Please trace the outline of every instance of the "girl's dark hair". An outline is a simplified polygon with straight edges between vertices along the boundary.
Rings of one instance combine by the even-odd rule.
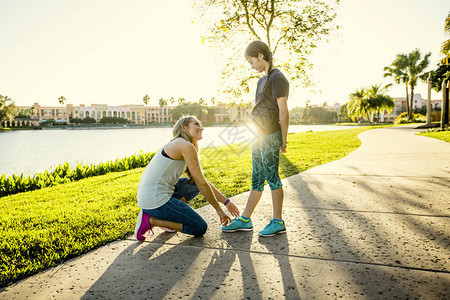
[[[267,79],[264,86],[263,91],[265,90],[268,81],[270,77],[271,73],[273,69],[273,57],[272,53],[267,45],[263,42],[259,40],[255,40],[257,41],[252,41],[247,47],[245,51],[245,56],[252,57],[258,57],[259,54],[263,54],[263,57],[265,61],[269,62],[268,75]]]

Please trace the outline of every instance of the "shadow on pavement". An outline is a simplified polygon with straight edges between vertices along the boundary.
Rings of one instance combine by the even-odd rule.
[[[107,299],[121,299],[125,298],[154,299],[161,298],[167,294],[174,286],[178,281],[182,279],[190,265],[192,264],[203,249],[194,247],[184,248],[182,244],[189,243],[190,238],[176,247],[160,243],[137,242],[132,244],[118,256],[115,260],[85,294],[82,299],[104,298]],[[168,241],[173,234],[163,233],[158,236],[159,241]],[[201,246],[201,238],[192,237],[191,239],[196,239]]]
[[[298,289],[292,266],[288,255],[280,254],[281,253],[289,253],[289,244],[288,239],[289,231],[284,234],[280,234],[273,237],[259,237],[258,242],[266,248],[269,253],[274,255],[275,260],[276,259],[279,270],[274,270],[274,274],[281,273],[281,279],[283,286],[284,290],[284,294],[283,296],[287,299],[301,299]]]
[[[426,295],[433,297],[441,297],[445,292],[445,282],[450,283],[438,274],[433,274],[434,270],[449,271],[437,254],[435,261],[431,256],[435,253],[440,254],[440,247],[448,247],[449,240],[445,235],[445,220],[436,229],[432,224],[433,218],[422,221],[419,216],[410,215],[405,207],[419,207],[432,215],[436,213],[437,209],[421,205],[412,189],[390,191],[390,197],[397,201],[384,203],[385,212],[381,211],[357,210],[353,205],[349,206],[345,199],[335,202],[341,195],[328,191],[321,193],[323,189],[331,188],[317,175],[310,176],[306,175],[308,182],[298,178],[295,184],[290,184],[297,200],[303,214],[305,227],[299,229],[299,239],[314,246],[314,258],[348,264],[349,269],[336,275],[341,277],[343,281],[358,283],[361,294],[367,297],[387,297],[414,298]],[[355,190],[355,185],[366,193],[379,195],[373,198],[387,199],[385,190],[375,188],[364,181],[364,177],[350,176],[340,184],[343,190]],[[420,274],[421,278],[413,278],[413,270]],[[367,266],[361,270],[357,269],[361,264]],[[357,189],[352,197],[358,199]],[[379,208],[381,203],[372,204]],[[373,282],[381,282],[378,286]]]

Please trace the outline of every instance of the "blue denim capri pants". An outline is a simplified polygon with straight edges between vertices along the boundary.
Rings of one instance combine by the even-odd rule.
[[[262,135],[257,138],[253,144],[252,151],[252,189],[256,191],[263,191],[266,179],[271,190],[275,190],[283,186],[282,185],[278,172],[279,166],[280,147],[282,142],[281,132],[278,131],[274,133]]]
[[[183,224],[182,232],[189,235],[200,236],[204,235],[207,229],[207,224],[203,218],[193,209],[185,203],[179,200],[183,197],[188,201],[189,201],[198,196],[199,190],[193,181],[192,183],[185,177],[179,179],[175,186],[174,194],[171,197],[167,203],[162,206],[155,209],[143,209],[144,212],[157,219],[170,221]]]

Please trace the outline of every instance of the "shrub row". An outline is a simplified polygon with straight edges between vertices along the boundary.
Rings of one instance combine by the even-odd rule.
[[[417,114],[413,113],[412,115],[412,119],[409,120],[410,123],[425,123],[426,121],[426,116],[420,115],[422,114]],[[403,112],[395,119],[394,124],[404,124],[408,123],[407,117],[407,113],[405,112]]]
[[[0,197],[27,191],[35,190],[72,181],[76,181],[84,178],[106,174],[112,172],[124,171],[146,166],[155,154],[154,152],[141,153],[113,161],[109,161],[105,163],[101,163],[97,165],[83,165],[78,163],[75,168],[71,168],[68,163],[58,165],[52,172],[46,171],[42,173],[38,173],[32,176],[16,175],[14,174],[8,177],[4,174],[0,176]]]

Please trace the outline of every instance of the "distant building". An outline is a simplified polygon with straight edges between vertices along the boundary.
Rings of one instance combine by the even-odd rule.
[[[333,111],[337,113],[338,114],[339,114],[341,106],[339,103],[336,103],[332,106],[324,106],[325,109],[329,111]]]
[[[19,106],[18,108],[22,111],[28,110],[32,107],[36,108],[36,113],[30,116],[25,120],[15,119],[11,121],[7,120],[3,121],[1,125],[4,127],[13,127],[27,125],[38,125],[43,121],[66,122],[75,119],[94,118],[98,123],[103,117],[110,117],[123,118],[134,124],[148,124],[171,123],[174,121],[171,111],[176,107],[166,105],[162,106],[129,105],[113,106],[109,106],[105,104],[92,104],[88,106],[81,104],[75,107],[72,103],[65,106],[42,106],[38,103],[34,103],[33,106]],[[214,107],[214,113],[210,117],[215,123],[226,122],[231,122],[235,123],[242,122],[247,122],[251,120],[251,107],[227,106],[227,104],[221,103]]]
[[[252,107],[238,106],[233,106],[228,109],[228,114],[230,122],[235,123],[243,122],[246,123],[251,121],[251,117]]]
[[[67,104],[67,112],[70,118],[78,118],[82,119],[88,117],[93,118],[98,122],[104,117],[108,117],[123,118],[135,124],[167,123],[172,122],[171,110],[174,107],[164,106],[163,107],[157,106],[132,105],[110,106],[103,104],[93,104],[90,106],[85,106],[83,103],[78,106],[74,106],[71,104]]]
[[[401,113],[406,112],[406,97],[393,97],[395,105],[393,110],[388,114],[386,110],[380,117],[380,122],[394,122],[395,120]],[[427,106],[427,99],[422,98],[420,93],[413,95],[413,110],[422,108]],[[442,100],[431,100],[432,110],[440,110],[442,105]]]
[[[226,104],[222,103],[220,103],[214,107],[214,119],[215,123],[218,123],[226,121],[230,121],[229,116],[229,111]]]

